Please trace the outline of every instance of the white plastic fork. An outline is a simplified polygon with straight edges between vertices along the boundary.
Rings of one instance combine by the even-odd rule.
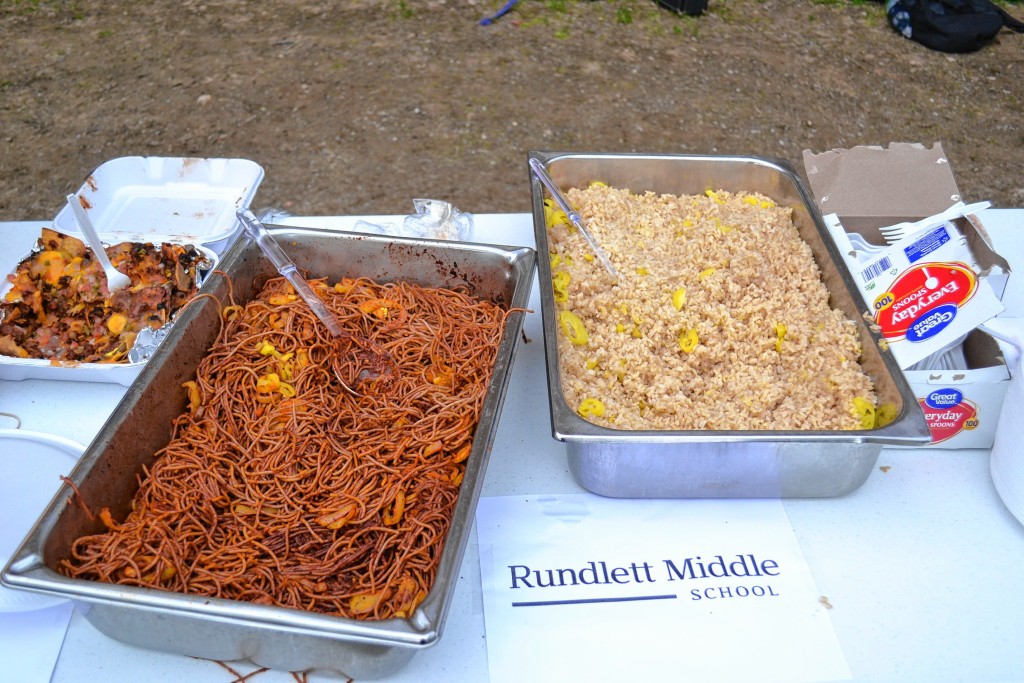
[[[858,253],[858,260],[862,262],[869,259],[887,249],[888,247],[870,244],[860,233],[852,232],[846,234],[852,248]]]
[[[967,205],[962,202],[957,202],[941,213],[927,217],[915,222],[904,222],[881,228],[880,232],[890,245],[906,237],[949,220],[981,211],[990,207],[992,202],[985,201]]]
[[[103,245],[88,215],[75,194],[68,194],[67,200],[78,225],[85,236],[97,260],[101,265],[106,275],[108,291],[112,293],[128,287],[131,283],[130,278],[119,271],[112,265],[107,256]]]

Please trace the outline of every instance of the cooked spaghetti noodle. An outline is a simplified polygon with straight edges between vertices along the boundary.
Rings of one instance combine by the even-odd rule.
[[[259,296],[244,307],[224,306],[224,325],[193,381],[185,384],[189,408],[174,422],[172,439],[143,474],[129,514],[118,523],[106,507],[98,514],[110,530],[78,539],[60,569],[68,576],[371,619],[409,616],[432,587],[508,311],[462,292],[396,283],[380,285],[365,279],[345,280],[332,287],[320,280],[312,283],[347,333],[335,340],[282,278],[269,281]]]

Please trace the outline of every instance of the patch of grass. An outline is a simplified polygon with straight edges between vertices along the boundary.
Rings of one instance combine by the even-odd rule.
[[[5,11],[14,12],[19,11],[27,14],[35,12],[39,10],[41,4],[41,0],[0,0],[0,11]]]
[[[0,0],[0,13],[30,15],[38,13],[48,15],[69,17],[73,20],[80,20],[86,15],[76,0]]]
[[[630,24],[633,20],[632,11],[630,7],[626,6],[620,6],[616,11],[616,22],[622,24]]]

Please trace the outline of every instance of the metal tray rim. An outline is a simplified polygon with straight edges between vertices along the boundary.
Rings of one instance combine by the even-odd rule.
[[[841,432],[814,430],[617,430],[596,425],[577,415],[565,401],[557,366],[557,344],[552,334],[544,333],[544,343],[553,437],[560,441],[576,443],[674,444],[725,442],[832,442],[916,446],[930,443],[930,433],[911,389],[890,352],[882,352],[883,361],[903,403],[903,412],[894,422],[881,428]],[[635,160],[666,160],[697,163],[747,163],[773,168],[790,179],[805,205],[835,263],[842,262],[831,241],[824,238],[824,220],[790,162],[782,159],[752,155],[712,155],[531,151],[528,156],[547,164],[560,159]],[[538,259],[542,321],[546,330],[558,329],[554,317],[555,304],[551,288],[543,285],[551,281],[550,263],[545,259]],[[531,176],[532,212],[537,252],[546,251],[547,240],[543,218],[543,186],[537,178]],[[862,314],[868,312],[845,268],[841,274],[848,292]],[[880,337],[869,331],[876,340]]]

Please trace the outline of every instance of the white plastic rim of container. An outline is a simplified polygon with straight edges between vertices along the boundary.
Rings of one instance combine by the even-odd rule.
[[[1024,358],[1019,358],[1012,372],[1012,378],[1003,403],[999,418],[998,426],[991,451],[990,462],[991,475],[996,489],[1006,508],[1024,525],[1024,452],[1019,448],[1024,439],[1024,378],[1021,373],[1024,368]]]
[[[131,241],[152,241],[152,235],[171,235],[206,246],[220,254],[240,232],[241,227],[235,214],[239,208],[248,208],[264,176],[264,170],[255,162],[244,159],[171,157],[121,157],[102,163],[86,180],[77,192],[99,233],[116,233]],[[53,227],[59,231],[77,235],[79,231],[69,208],[65,204],[54,218]]]
[[[0,568],[5,565],[61,486],[60,477],[69,473],[85,450],[83,445],[59,436],[17,429],[0,429],[0,508],[5,523],[0,527]],[[63,598],[23,591],[0,586],[0,613],[39,609],[64,602]]]

